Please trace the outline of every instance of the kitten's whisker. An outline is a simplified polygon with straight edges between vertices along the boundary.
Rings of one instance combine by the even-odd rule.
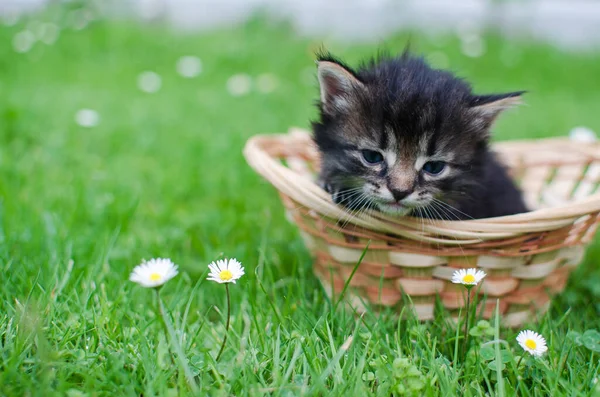
[[[466,254],[465,254],[461,244],[457,244],[458,248],[460,248],[461,252],[462,252],[462,256],[466,258]],[[451,237],[456,241],[458,241],[458,239],[454,236]],[[433,202],[436,204],[438,203]]]
[[[358,210],[356,214],[356,217],[360,216],[365,213],[368,208],[372,205],[372,201],[369,196],[365,195],[363,195],[363,199],[359,202],[358,206]]]
[[[342,218],[343,221],[340,226],[341,228],[345,228],[351,221],[355,216],[354,217],[354,213],[358,210],[357,209],[347,208],[345,208],[346,213]]]
[[[440,212],[441,212],[447,216],[447,220],[450,221],[460,221],[461,217],[457,215],[450,209],[446,208],[441,205],[440,206],[440,202],[433,202],[434,206],[440,210]]]
[[[474,218],[467,214],[461,211],[457,208],[445,202],[436,199],[439,203],[452,210],[457,212],[462,215],[470,219],[474,219]]]
[[[364,186],[357,186],[346,188],[333,189],[330,193],[334,202],[337,201],[337,204],[345,207],[347,214],[342,217],[340,226],[345,227],[351,220],[357,216],[363,204],[370,200],[365,195],[364,190]],[[326,184],[330,186],[330,188],[337,182],[348,183],[348,178],[341,177],[337,178],[329,178]],[[338,196],[340,200],[337,200]]]
[[[352,187],[348,188],[344,187],[345,188],[340,188],[339,191],[344,192],[351,192],[364,190],[362,186],[355,186],[357,187]]]
[[[431,215],[430,222],[431,226],[433,227],[437,226],[435,225],[435,221],[437,218],[437,216],[433,214],[433,212],[435,209],[434,207],[430,206],[428,206],[428,213],[429,211]],[[437,242],[435,244],[439,250],[440,244],[441,243]],[[436,214],[439,215],[439,214],[436,210]]]
[[[351,198],[351,196],[355,196],[359,194],[364,194],[362,188],[357,188],[359,189],[347,190],[341,190],[340,193],[349,194]]]
[[[359,212],[361,208],[360,207],[364,201],[369,198],[365,195],[365,194],[361,192],[361,194],[348,204],[350,208],[346,208],[347,212],[348,212],[348,216],[346,220],[342,225],[342,228],[346,227],[349,222],[358,215],[358,211]]]
[[[457,212],[462,215],[470,219],[474,219],[474,218],[467,214],[461,211],[455,207],[441,200],[434,198],[433,197],[433,201],[437,202],[450,209]]]
[[[436,202],[432,202],[432,205],[439,209],[440,211],[441,212],[447,216],[444,220],[452,221],[456,221],[461,220],[461,218],[449,209],[444,207],[438,203]]]
[[[424,221],[422,213],[422,209],[420,207],[416,207],[416,209],[418,212],[421,223],[422,228],[422,232],[424,235]]]
[[[429,207],[428,205],[428,208],[431,209],[433,215],[434,213],[434,218],[438,220],[444,220],[443,216],[438,211],[434,205],[433,201]],[[433,222],[432,220],[432,224],[433,226]]]
[[[430,224],[431,222],[431,214],[428,208],[426,207],[422,207],[423,212],[425,213],[425,217],[423,221],[423,231],[425,235],[425,230],[424,232],[425,226],[425,222],[429,221]]]
[[[342,201],[347,201],[352,198],[358,195],[360,195],[364,193],[362,189],[363,188],[355,188],[351,189],[344,189],[336,191],[335,192],[336,195],[342,195]]]
[[[436,202],[432,201],[431,201],[428,206],[431,209],[432,213],[435,213],[435,219],[440,220],[447,220],[447,218],[443,216],[445,215],[444,211],[438,206]]]
[[[359,201],[361,201],[364,195],[364,192],[360,191],[355,191],[350,194],[346,195],[345,194],[342,201],[343,202],[339,203],[344,205],[348,211],[352,211]]]
[[[372,205],[372,201],[368,195],[364,194],[363,195],[362,199],[358,204],[358,209],[355,215],[355,217],[357,217],[365,213],[368,208]]]
[[[346,225],[356,219],[360,216],[364,208],[363,205],[366,201],[367,200],[363,198],[359,204],[357,204],[357,208],[354,210],[352,212],[345,223],[345,225]]]
[[[424,208],[419,208],[419,214],[423,213],[422,214],[424,215],[421,216],[422,234],[425,235],[425,224],[427,215]],[[420,241],[420,246],[421,248],[424,243],[423,241]]]
[[[448,212],[436,202],[431,202],[431,206],[439,216],[439,220],[447,221],[451,221],[449,214],[450,215],[456,216],[455,215]]]

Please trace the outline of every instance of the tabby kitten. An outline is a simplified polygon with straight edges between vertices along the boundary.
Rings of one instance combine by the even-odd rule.
[[[520,193],[503,166],[489,149],[489,130],[495,119],[502,111],[519,103],[522,92],[488,95],[474,95],[469,84],[448,72],[430,68],[421,57],[416,57],[406,52],[397,58],[384,57],[374,60],[355,71],[330,55],[323,55],[318,57],[318,78],[320,86],[320,119],[313,123],[314,139],[322,155],[321,184],[331,194],[334,201],[352,210],[373,209],[390,214],[419,216],[436,219],[463,219],[492,217],[527,212]]]

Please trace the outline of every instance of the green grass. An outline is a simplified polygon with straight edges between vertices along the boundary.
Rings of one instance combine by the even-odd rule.
[[[542,360],[524,360],[526,370],[516,377],[515,359],[521,352],[514,339],[518,330],[498,329],[513,354],[487,348],[473,350],[466,363],[455,355],[455,331],[442,319],[421,325],[410,319],[398,322],[391,313],[369,313],[360,319],[347,310],[335,312],[311,270],[311,261],[294,227],[285,221],[277,193],[247,166],[241,154],[245,140],[254,134],[285,131],[290,126],[308,127],[317,94],[312,53],[322,42],[298,38],[287,28],[256,20],[238,28],[198,34],[173,33],[158,26],[97,21],[83,31],[63,30],[56,45],[36,44],[30,52],[17,55],[8,43],[25,24],[0,29],[0,107],[0,395],[185,395],[189,390],[175,358],[171,358],[151,292],[127,281],[130,270],[144,258],[170,256],[184,271],[162,289],[162,296],[172,314],[187,357],[204,395],[390,395],[385,382],[401,376],[401,384],[424,382],[423,395],[474,395],[518,391],[520,395],[587,396],[600,394],[598,355],[566,338],[567,332],[600,328],[600,244],[593,245],[564,292],[541,322],[530,326],[547,337],[550,351]],[[413,48],[425,54],[445,52],[450,68],[472,81],[478,92],[528,89],[525,106],[504,116],[494,132],[497,140],[564,135],[577,124],[600,131],[598,66],[600,55],[567,53],[538,44],[487,37],[485,56],[475,59],[461,55],[456,37],[411,35]],[[233,315],[228,344],[220,363],[214,362],[224,331],[225,293],[223,286],[204,281],[208,263],[222,255],[241,259],[248,274],[232,288]],[[233,73],[255,75],[268,72],[277,76],[280,83],[275,93],[231,97],[224,86]],[[401,34],[376,45],[351,45],[325,41],[326,47],[353,64],[383,47],[393,52],[402,50],[409,36]],[[183,79],[174,72],[178,57],[192,54],[203,59],[203,73],[194,80]],[[163,77],[162,89],[153,95],[137,90],[136,77],[144,70],[154,70]],[[80,128],[74,121],[74,113],[83,107],[98,110],[102,120],[96,128]],[[488,362],[502,353],[510,358],[504,370]],[[511,67],[501,61],[507,53],[515,60]]]

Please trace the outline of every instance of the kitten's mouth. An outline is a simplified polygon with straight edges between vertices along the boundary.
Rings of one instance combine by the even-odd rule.
[[[392,201],[394,202],[376,202],[377,208],[382,212],[394,215],[404,215],[410,212],[412,208],[409,207],[398,202]]]
[[[396,208],[406,208],[406,206],[398,202],[387,202],[383,203],[380,204],[382,204],[389,207]]]

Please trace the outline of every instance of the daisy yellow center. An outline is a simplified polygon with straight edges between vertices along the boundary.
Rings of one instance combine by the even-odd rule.
[[[531,339],[527,339],[524,344],[528,348],[534,350],[536,349],[537,345],[535,341]]]
[[[222,270],[219,275],[219,278],[224,281],[228,281],[232,279],[233,277],[233,275],[231,271],[226,269],[227,270]]]
[[[475,278],[472,274],[468,274],[463,277],[463,282],[467,283],[471,283],[475,282]]]
[[[158,273],[151,273],[149,277],[151,281],[158,281],[163,277]]]

